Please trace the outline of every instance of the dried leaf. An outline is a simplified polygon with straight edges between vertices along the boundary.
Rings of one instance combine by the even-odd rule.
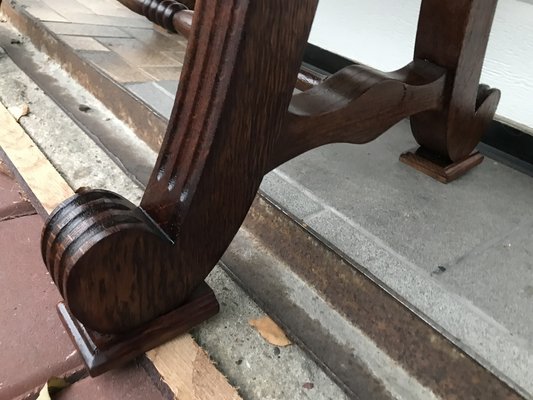
[[[283,331],[274,321],[267,316],[261,318],[249,321],[249,324],[256,329],[263,338],[268,342],[273,345],[284,347],[292,344]]]
[[[25,103],[23,105],[10,107],[9,106],[8,110],[12,115],[17,122],[19,122],[20,118],[29,114],[30,110],[29,105]]]
[[[53,394],[66,387],[70,385],[64,379],[60,378],[52,377],[47,382],[41,390],[36,400],[51,400],[50,394]]]
[[[41,390],[36,400],[51,400],[51,399],[48,388],[48,384],[45,384],[45,385]]]

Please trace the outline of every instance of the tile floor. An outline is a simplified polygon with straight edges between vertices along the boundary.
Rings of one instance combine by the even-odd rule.
[[[26,11],[43,22],[45,26],[71,48],[101,71],[120,83],[134,95],[146,103],[154,110],[168,118],[169,117],[187,43],[183,37],[168,33],[161,29],[154,29],[151,22],[127,9],[117,2],[104,0],[85,2],[62,0],[30,0],[24,2]]]

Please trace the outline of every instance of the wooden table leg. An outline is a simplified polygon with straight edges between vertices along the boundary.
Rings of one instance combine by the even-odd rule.
[[[485,85],[479,86],[481,71],[496,6],[498,0],[422,0],[415,50],[415,59],[427,60],[447,69],[446,103],[442,109],[418,114],[411,117],[412,132],[422,149],[402,154],[400,160],[445,183],[457,178],[482,161],[482,156],[476,152],[472,153],[492,120],[500,97],[500,92]]]
[[[140,206],[136,207],[121,196],[108,191],[94,190],[80,192],[58,207],[49,217],[42,236],[42,255],[51,275],[64,299],[63,319],[77,345],[90,342],[82,354],[92,375],[98,374],[168,339],[168,333],[175,335],[212,314],[214,297],[191,297],[221,257],[242,223],[254,198],[281,133],[318,0],[204,0],[197,4],[178,91],[164,142]],[[97,357],[107,351],[107,357]]]
[[[292,95],[318,0],[202,0],[196,4],[184,66],[166,136],[139,208],[113,192],[101,190],[82,191],[63,203],[49,217],[42,236],[42,256],[65,302],[60,308],[64,323],[79,347],[92,374],[98,374],[187,329],[219,310],[211,291],[198,291],[238,230],[247,213],[264,175],[274,167],[310,149],[332,142],[366,143],[376,138],[401,119],[412,116],[413,131],[424,152],[416,154],[426,162],[435,155],[444,160],[444,168],[451,178],[465,171],[461,163],[469,155],[494,112],[500,92],[477,86],[486,42],[475,41],[472,37],[488,33],[496,0],[449,1],[424,0],[414,61],[397,71],[387,73],[359,64],[349,66],[303,93]],[[176,2],[145,1],[143,5],[156,3],[153,18]],[[443,15],[438,24],[431,25],[431,12]],[[445,166],[448,159],[457,164]]]

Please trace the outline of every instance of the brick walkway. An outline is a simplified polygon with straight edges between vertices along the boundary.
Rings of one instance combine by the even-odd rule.
[[[531,275],[524,268],[530,268],[527,240],[532,224],[527,199],[531,197],[529,181],[520,175],[488,160],[464,179],[448,187],[440,186],[397,163],[398,153],[415,145],[405,123],[394,128],[395,133],[364,147],[334,145],[310,153],[273,174],[267,191],[273,198],[355,260],[362,264],[460,341],[475,354],[480,354],[492,367],[531,389],[527,365],[531,365],[531,347],[528,332],[532,326],[527,310],[531,303]],[[99,90],[116,84],[124,96],[106,96],[119,106],[106,103],[121,119],[135,128],[141,138],[156,149],[158,141],[150,138],[164,131],[176,88],[186,43],[184,39],[155,28],[150,22],[126,9],[114,0],[93,0],[90,4],[61,0],[17,0],[33,18],[40,19],[47,30],[41,39],[37,33],[27,34],[38,47],[49,40],[49,31],[58,42],[61,55],[45,49],[85,86],[105,103],[106,99]],[[135,126],[129,113],[124,114],[121,109],[131,110],[131,93],[162,117],[156,126],[153,119],[147,124]],[[72,58],[64,53],[73,53],[106,77],[101,81],[89,79],[88,72],[69,62]],[[502,242],[494,240],[486,257],[486,249],[475,246],[499,235]],[[446,265],[446,273],[435,273],[441,265]],[[152,118],[149,113],[137,112],[144,119]],[[517,215],[523,215],[524,223],[517,225]],[[454,232],[469,232],[459,236]]]
[[[3,298],[0,304],[0,320],[2,324],[0,331],[0,400],[23,397],[36,393],[50,377],[57,376],[78,380],[83,371],[82,361],[61,324],[55,308],[60,297],[41,259],[40,250],[40,235],[44,223],[28,201],[24,192],[7,169],[4,162],[0,159],[0,289]],[[145,370],[136,364],[104,375],[94,380],[82,379],[61,393],[58,399],[154,399],[165,398],[158,390]]]

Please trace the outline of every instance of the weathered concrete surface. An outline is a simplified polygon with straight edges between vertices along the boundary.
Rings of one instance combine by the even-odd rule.
[[[399,153],[415,146],[406,122],[397,125],[375,142],[361,146],[337,144],[314,150],[280,167],[272,173],[284,181],[273,191],[267,190],[273,199],[301,218],[304,223],[368,270],[424,314],[454,341],[489,368],[533,395],[533,346],[531,340],[533,330],[531,252],[533,232],[532,178],[488,159],[464,177],[448,185],[441,184],[398,162]],[[283,197],[284,188],[297,196]]]

